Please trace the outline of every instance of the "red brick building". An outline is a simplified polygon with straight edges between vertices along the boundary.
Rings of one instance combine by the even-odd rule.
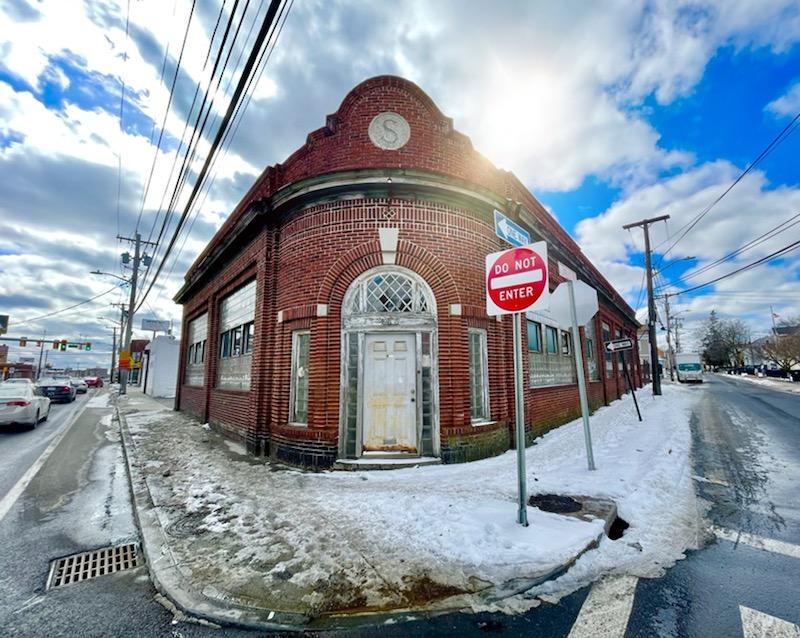
[[[513,174],[496,168],[479,154],[419,87],[399,77],[380,76],[354,87],[323,127],[309,134],[305,144],[285,161],[264,171],[188,272],[175,301],[185,306],[177,405],[246,444],[249,451],[293,464],[321,469],[354,459],[437,457],[444,462],[464,462],[500,453],[511,447],[514,416],[511,320],[487,317],[484,295],[484,255],[507,247],[494,233],[493,210],[498,209],[548,244],[552,288],[561,282],[556,265],[560,262],[598,290],[601,309],[584,336],[590,404],[593,408],[617,398],[626,389],[616,357],[602,355],[602,340],[623,335],[635,337],[637,324],[632,310],[588,260],[576,244]],[[527,430],[530,439],[579,415],[579,401],[569,332],[544,316],[528,315],[525,345]]]

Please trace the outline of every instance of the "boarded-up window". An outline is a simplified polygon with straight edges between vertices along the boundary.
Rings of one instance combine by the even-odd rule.
[[[188,322],[186,339],[187,349],[184,383],[191,386],[202,386],[204,383],[204,371],[205,353],[207,337],[208,321],[207,312]]]
[[[255,308],[256,283],[254,279],[221,300],[219,308],[219,356],[217,368],[217,386],[224,389],[241,390],[250,390],[252,349],[251,342],[254,334],[252,330]]]

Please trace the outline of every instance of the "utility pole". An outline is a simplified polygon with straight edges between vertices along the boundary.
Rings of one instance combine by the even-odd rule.
[[[674,324],[675,322],[675,329],[676,351],[678,354],[681,350],[680,345],[680,334],[679,330],[682,326],[683,318],[676,318]]]
[[[116,366],[117,337],[116,326],[112,327],[113,333],[113,340],[111,356],[110,381],[110,383],[113,383],[114,370]]]
[[[650,355],[654,395],[661,395],[661,382],[658,366],[658,354],[656,336],[656,311],[653,290],[653,277],[651,259],[651,251],[649,233],[649,226],[655,222],[668,220],[670,215],[663,215],[658,217],[646,219],[622,226],[624,230],[628,230],[635,227],[642,227],[645,241],[645,252],[648,298],[648,332],[650,344]]]
[[[674,381],[674,356],[671,343],[671,326],[670,317],[669,298],[669,294],[664,294],[667,341],[667,347],[668,364],[670,377],[670,381]]]
[[[138,231],[133,238],[117,236],[119,240],[134,242],[134,251],[130,292],[127,321],[125,323],[124,335],[121,338],[121,347],[120,351],[130,351],[134,313],[135,299],[140,263],[143,259],[141,252],[141,245],[146,244],[156,246],[154,242],[143,241]],[[125,368],[120,370],[120,395],[126,394],[129,369]],[[144,261],[149,264],[149,257],[144,254]]]
[[[46,330],[43,330],[42,336],[42,340],[40,342],[40,350],[37,369],[36,377],[37,381],[41,376],[42,362],[44,347],[44,342],[46,335]]]

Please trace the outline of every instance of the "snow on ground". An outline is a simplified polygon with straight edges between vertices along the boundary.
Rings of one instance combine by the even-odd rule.
[[[200,580],[225,584],[239,598],[282,609],[291,608],[312,613],[337,609],[402,607],[450,594],[472,593],[519,578],[533,577],[570,559],[602,531],[602,521],[585,522],[529,508],[529,528],[516,524],[516,461],[514,452],[467,464],[420,467],[403,470],[313,473],[276,467],[238,454],[219,442],[219,437],[177,412],[148,410],[126,416],[162,524],[173,530],[175,554],[186,558],[181,567]],[[638,423],[630,396],[596,412],[591,421],[597,471],[588,472],[580,419],[547,434],[526,452],[528,492],[600,496],[616,500],[620,514],[632,526],[620,541],[603,540],[598,549],[584,554],[565,576],[536,590],[556,597],[592,581],[609,570],[655,577],[696,544],[697,514],[691,477],[689,415],[697,393],[688,388],[665,385],[663,398],[640,393],[644,423]]]
[[[92,397],[87,403],[87,408],[104,408],[111,407],[111,393],[103,393]]]
[[[772,377],[756,377],[744,374],[739,375],[730,375],[732,378],[744,380],[753,383],[771,388],[790,392],[800,394],[800,383],[796,383],[789,379],[783,379]]]

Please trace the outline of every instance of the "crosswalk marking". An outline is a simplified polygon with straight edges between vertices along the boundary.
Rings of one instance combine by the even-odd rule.
[[[800,627],[790,622],[741,605],[739,607],[744,638],[800,638]]]
[[[595,583],[585,601],[569,634],[569,638],[622,638],[626,631],[634,599],[638,578],[631,576],[612,576]]]
[[[739,532],[715,526],[711,526],[711,531],[719,538],[736,543],[741,543],[755,548],[796,558],[800,558],[800,546],[786,542],[750,534],[743,532]]]

